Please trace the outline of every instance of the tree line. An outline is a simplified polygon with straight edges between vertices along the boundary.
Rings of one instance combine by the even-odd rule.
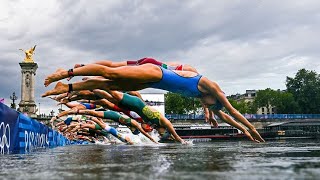
[[[270,88],[262,90],[258,90],[254,99],[252,102],[247,102],[243,100],[239,101],[231,98],[228,98],[230,102],[238,111],[242,113],[255,114],[259,108],[266,107],[269,113],[269,108],[274,108],[275,113],[280,114],[320,114],[320,74],[317,74],[315,71],[303,69],[299,69],[295,76],[296,77],[286,77],[286,90],[274,90]],[[193,114],[202,113],[202,107],[200,102],[198,98],[185,97],[175,93],[169,92],[165,94],[165,113],[170,114]]]

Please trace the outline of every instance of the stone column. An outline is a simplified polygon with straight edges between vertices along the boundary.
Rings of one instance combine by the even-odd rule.
[[[36,104],[34,99],[35,87],[35,79],[36,71],[38,67],[37,63],[31,62],[22,62],[18,64],[20,64],[22,77],[21,82],[21,101],[20,101],[18,110],[23,113],[27,113],[30,116],[35,116],[36,114]]]

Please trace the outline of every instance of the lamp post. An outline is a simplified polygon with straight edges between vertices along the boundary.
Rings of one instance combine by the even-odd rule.
[[[59,113],[63,112],[62,105],[63,104],[60,104],[60,108],[58,110]]]
[[[54,116],[54,112],[53,109],[50,113],[50,116],[53,117]]]
[[[11,105],[11,108],[16,109],[15,100],[17,100],[17,95],[16,97],[15,93],[14,91],[11,97],[10,95],[10,99],[13,101]]]
[[[40,110],[40,102],[39,105],[39,117],[41,115]]]

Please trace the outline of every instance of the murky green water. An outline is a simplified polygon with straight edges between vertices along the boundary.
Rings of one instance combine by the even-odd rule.
[[[315,140],[299,139],[301,140],[272,141],[262,144],[257,144],[247,141],[238,141],[196,142],[191,146],[185,146],[177,144],[128,146],[124,145],[80,145],[60,147],[52,149],[48,149],[26,154],[22,154],[0,155],[0,179],[101,179],[198,179],[298,179],[320,179],[320,140]]]

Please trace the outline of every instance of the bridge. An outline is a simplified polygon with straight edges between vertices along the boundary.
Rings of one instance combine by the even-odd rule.
[[[256,128],[262,128],[269,125],[274,123],[285,122],[300,120],[309,120],[316,119],[320,120],[320,114],[243,114],[243,116],[247,118]],[[186,122],[187,123],[195,123],[204,122],[204,118],[205,119],[203,114],[166,114],[165,116],[171,121],[174,123]],[[220,124],[222,120],[217,119]]]
[[[260,121],[266,120],[270,120],[274,119],[281,120],[289,120],[300,119],[298,120],[305,119],[320,119],[320,114],[243,114],[243,116],[247,118],[249,121],[253,121],[262,120]],[[168,119],[175,120],[202,120],[204,119],[204,115],[202,114],[167,114],[165,115]]]

